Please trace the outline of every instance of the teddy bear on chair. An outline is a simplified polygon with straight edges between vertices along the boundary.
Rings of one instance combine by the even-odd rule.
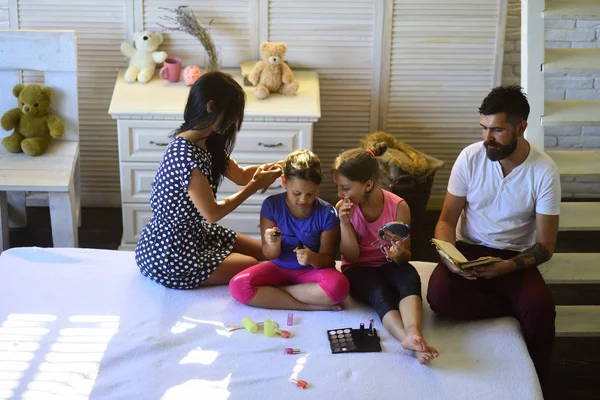
[[[124,76],[125,81],[131,83],[137,81],[145,83],[149,82],[152,78],[157,64],[164,62],[167,57],[167,53],[163,51],[156,51],[163,41],[163,37],[162,33],[158,32],[143,31],[134,34],[134,41],[135,47],[126,41],[121,44],[121,53],[130,58],[129,65]]]
[[[287,50],[287,46],[283,43],[263,42],[260,48],[260,53],[262,57],[262,61],[257,62],[248,76],[249,81],[256,86],[255,93],[258,99],[262,100],[268,98],[270,94],[277,92],[288,95],[294,95],[298,90],[299,84],[288,65],[284,63],[283,58]]]
[[[65,132],[64,124],[60,118],[49,112],[50,106],[55,93],[53,89],[47,86],[32,84],[26,85],[18,84],[13,87],[13,95],[18,99],[18,107],[7,111],[0,120],[0,124],[4,130],[8,131],[12,129],[13,133],[3,139],[2,144],[9,152],[16,153],[24,152],[31,156],[39,156],[45,152],[53,139],[62,137]]]

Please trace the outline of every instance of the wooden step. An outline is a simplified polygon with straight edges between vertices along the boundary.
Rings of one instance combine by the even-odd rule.
[[[600,19],[600,2],[597,0],[546,0],[545,5],[545,9],[543,12],[543,19],[556,19],[560,20],[567,19],[586,19],[591,20]]]
[[[591,337],[600,336],[600,306],[593,306],[582,305],[578,306],[556,306],[557,315],[556,318],[556,337]]]
[[[556,151],[547,151],[547,154],[554,160],[558,167],[561,175],[570,176],[600,176],[600,151],[596,150],[587,150],[583,151],[577,150],[558,150]]]
[[[560,207],[559,230],[562,231],[593,231],[600,230],[600,202],[562,202]]]
[[[555,253],[550,261],[543,264],[538,267],[547,284],[600,284],[600,253]]]
[[[542,125],[547,126],[563,126],[567,125],[582,126],[596,126],[600,125],[600,100],[552,100],[545,102],[545,109],[542,118]]]
[[[600,48],[550,48],[545,50],[545,61],[543,65],[543,71],[546,73],[567,73],[590,74],[600,73]]]

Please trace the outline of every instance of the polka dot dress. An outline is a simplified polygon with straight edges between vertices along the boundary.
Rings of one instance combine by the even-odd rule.
[[[136,262],[143,275],[169,288],[192,289],[199,287],[202,283],[232,251],[236,238],[236,232],[205,220],[195,207],[187,191],[193,169],[198,168],[207,178],[215,195],[217,187],[211,176],[211,154],[180,137],[174,137],[168,146],[153,181],[150,202],[153,213],[152,217],[143,230],[135,251]]]

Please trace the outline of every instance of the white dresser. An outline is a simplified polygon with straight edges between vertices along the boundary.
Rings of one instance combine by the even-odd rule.
[[[117,120],[123,227],[121,250],[133,250],[146,223],[152,215],[149,203],[152,182],[165,149],[169,141],[169,133],[181,124],[189,89],[182,81],[174,84],[156,77],[149,84],[125,83],[122,70],[116,82],[108,114]],[[243,126],[237,137],[235,148],[232,157],[242,166],[277,161],[284,158],[290,151],[301,148],[312,149],[312,124],[320,118],[320,99],[318,74],[311,71],[293,71],[301,86],[296,96],[273,95],[262,102],[256,99],[253,87],[244,87],[247,97]],[[219,223],[236,231],[260,240],[259,227],[259,214],[262,201],[269,195],[284,191],[279,179],[263,194],[257,193]],[[218,191],[219,200],[235,192],[240,188],[225,178]],[[242,78],[239,71],[226,71],[241,84]]]

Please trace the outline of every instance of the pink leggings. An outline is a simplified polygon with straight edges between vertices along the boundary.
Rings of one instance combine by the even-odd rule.
[[[313,268],[298,270],[289,270],[281,267],[270,261],[255,265],[239,273],[231,279],[229,286],[232,296],[241,303],[247,304],[257,293],[259,286],[279,286],[310,283],[318,283],[321,288],[335,304],[341,303],[347,296],[349,292],[349,283],[346,277],[334,268],[318,269]]]

